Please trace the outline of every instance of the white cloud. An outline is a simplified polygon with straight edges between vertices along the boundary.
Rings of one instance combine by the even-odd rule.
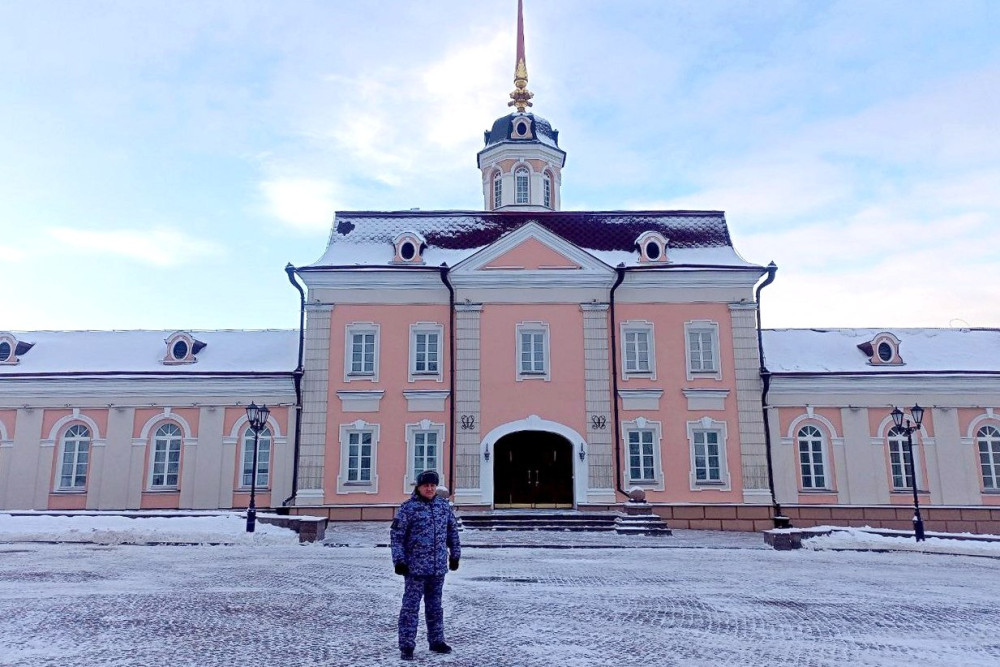
[[[297,179],[277,179],[261,182],[260,188],[266,200],[268,212],[282,222],[291,227],[308,231],[329,229],[336,206],[334,196],[336,187],[332,182],[316,179],[299,178]]]
[[[0,245],[0,261],[14,262],[21,261],[26,258],[26,253],[19,249],[13,247]]]
[[[90,254],[115,255],[160,267],[173,267],[193,261],[199,258],[224,254],[224,249],[216,243],[192,237],[176,229],[162,228],[147,230],[120,230],[104,231],[56,227],[46,231],[51,237],[65,246],[78,250],[86,250]]]

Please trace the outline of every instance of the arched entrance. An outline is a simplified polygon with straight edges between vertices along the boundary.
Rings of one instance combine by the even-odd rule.
[[[561,435],[552,432],[527,430],[508,434],[496,441],[494,448],[494,505],[498,508],[572,508],[574,499],[573,460],[573,447],[571,442]]]

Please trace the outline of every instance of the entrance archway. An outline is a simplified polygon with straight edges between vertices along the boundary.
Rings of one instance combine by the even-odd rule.
[[[494,448],[494,505],[498,508],[572,508],[574,500],[574,477],[573,444],[560,434],[544,431],[525,430],[508,434],[496,441]]]

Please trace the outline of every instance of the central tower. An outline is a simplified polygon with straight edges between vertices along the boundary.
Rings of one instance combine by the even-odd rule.
[[[523,1],[518,0],[517,34],[514,85],[508,105],[517,108],[514,112],[497,119],[491,129],[484,133],[485,146],[476,156],[483,180],[484,208],[489,211],[520,210],[560,210],[561,170],[565,163],[566,153],[558,147],[558,133],[548,121],[525,110],[532,104],[533,94],[527,89],[528,77],[525,56],[523,21]]]

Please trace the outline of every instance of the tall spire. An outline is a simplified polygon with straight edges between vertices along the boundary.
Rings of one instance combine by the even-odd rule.
[[[533,105],[531,99],[534,95],[527,88],[528,78],[525,59],[523,20],[523,0],[518,0],[517,37],[515,75],[514,79],[515,89],[510,95],[511,100],[507,106],[516,106],[518,112],[524,112],[526,108]]]

